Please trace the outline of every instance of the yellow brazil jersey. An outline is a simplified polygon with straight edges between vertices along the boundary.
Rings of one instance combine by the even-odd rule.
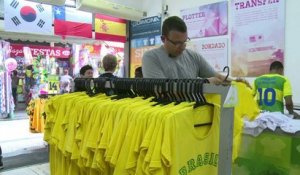
[[[137,122],[135,129],[133,133],[132,140],[130,144],[130,147],[127,153],[126,167],[124,167],[126,170],[128,174],[135,174],[136,172],[138,159],[141,152],[142,144],[144,138],[145,138],[147,131],[147,129],[150,123],[149,123],[156,111],[159,111],[164,107],[157,105],[153,107],[149,105],[149,108],[139,113],[139,117],[136,118]]]
[[[53,117],[55,122],[54,123],[51,130],[51,135],[49,136],[51,141],[50,158],[50,162],[53,162],[53,166],[51,166],[51,173],[55,174],[59,173],[62,174],[66,174],[66,170],[64,165],[66,165],[66,159],[63,155],[61,151],[61,150],[58,149],[58,145],[62,142],[63,142],[64,134],[63,128],[61,126],[62,122],[64,119],[64,115],[61,115],[62,107],[65,104],[61,104],[62,100],[62,99],[66,99],[70,97],[70,95],[60,95],[55,98],[53,98],[52,102],[52,106],[54,109],[55,113]],[[55,160],[54,162],[52,161]]]
[[[236,82],[232,82],[233,86],[237,87],[238,95],[238,103],[235,105],[234,110],[234,121],[233,142],[233,152],[232,157],[233,161],[237,158],[241,141],[241,137],[243,128],[243,118],[247,118],[250,120],[254,120],[259,114],[260,110],[254,98],[253,97],[252,90],[249,88],[243,83]]]
[[[68,129],[70,128],[69,126],[69,122],[74,116],[70,115],[73,110],[74,101],[79,100],[77,99],[82,99],[86,101],[90,101],[92,99],[85,95],[72,96],[74,95],[68,97],[67,100],[65,103],[64,102],[60,108],[64,108],[58,111],[59,117],[63,118],[63,119],[60,124],[61,137],[59,139],[58,147],[62,152],[64,155],[66,150],[66,145],[64,144],[71,144],[67,142],[66,143],[66,138],[68,135],[66,134],[69,134]]]
[[[150,102],[146,101],[145,101],[140,98],[133,98],[138,101],[134,101],[134,103],[128,103],[130,104],[130,108],[126,107],[122,109],[124,110],[121,109],[122,113],[122,117],[116,125],[113,132],[112,139],[109,144],[108,148],[106,152],[106,156],[105,160],[107,161],[114,166],[116,164],[117,158],[119,154],[123,142],[125,138],[126,132],[128,128],[129,122],[129,118],[128,118],[131,114],[133,109],[134,109],[138,106],[147,104],[148,103]]]
[[[152,136],[154,136],[154,132],[156,127],[159,125],[158,118],[159,117],[161,112],[162,106],[157,106],[155,107],[153,112],[152,110],[150,114],[149,115],[149,120],[147,120],[147,127],[141,144],[139,148],[140,149],[139,154],[137,159],[136,170],[133,170],[131,169],[135,167],[133,167],[130,162],[128,162],[127,167],[129,168],[130,172],[133,171],[135,171],[137,175],[138,174],[144,174],[145,168],[145,158],[151,143]],[[132,172],[131,174],[133,174]]]
[[[123,107],[124,108],[119,108],[119,114],[123,114],[119,117],[121,117],[115,125],[114,129],[112,133],[112,138],[107,146],[106,152],[105,159],[108,163],[109,162],[114,168],[117,163],[121,150],[124,145],[125,140],[127,140],[126,134],[128,133],[128,129],[131,123],[130,121],[132,120],[131,116],[133,108],[134,109],[138,107],[136,106],[146,106],[144,105],[150,102],[143,100],[140,98],[133,98],[135,99],[131,99],[122,105]],[[127,107],[131,106],[130,107],[130,108]]]
[[[151,108],[150,105],[155,103],[153,102],[146,105],[142,104],[138,106],[137,107],[136,105],[131,114],[129,121],[128,129],[127,129],[125,138],[126,138],[123,143],[119,155],[117,159],[116,166],[114,172],[115,175],[122,174],[128,174],[127,170],[125,169],[128,158],[128,156],[130,149],[131,145],[136,138],[134,138],[134,137],[137,127],[141,125],[141,123],[138,123],[137,120],[142,117],[141,114],[141,113],[150,108]]]
[[[66,106],[67,110],[65,116],[66,114],[66,117],[62,124],[63,129],[64,128],[66,136],[65,137],[65,143],[63,148],[66,152],[67,154],[71,154],[72,156],[72,148],[74,141],[75,143],[75,138],[77,119],[79,114],[78,112],[78,108],[75,106],[79,105],[79,103],[85,100],[91,98],[84,94],[80,94],[76,96],[74,95],[73,94],[66,103]]]
[[[122,109],[121,107],[124,105],[128,106],[132,103],[128,102],[132,99],[123,99],[112,102],[104,109],[108,110],[103,114],[105,115],[102,124],[101,129],[97,129],[101,132],[98,134],[97,143],[97,147],[95,151],[94,159],[92,163],[92,167],[95,168],[95,167],[99,169],[102,173],[103,174],[110,174],[111,170],[108,163],[106,161],[105,163],[105,158],[108,154],[109,147],[111,140],[115,137],[111,136],[115,134],[113,133],[119,129],[116,129],[116,123],[118,123],[121,117],[126,116],[123,112],[121,116],[116,109]]]
[[[161,160],[162,159],[161,154],[161,148],[164,132],[164,125],[165,121],[168,117],[168,116],[173,114],[173,112],[180,111],[186,108],[190,108],[194,103],[183,102],[178,105],[174,106],[166,106],[163,108],[165,109],[160,111],[159,115],[157,117],[157,123],[152,137],[151,138],[150,144],[142,166],[144,173],[148,174],[152,174],[159,175],[166,174],[166,171],[163,166]]]
[[[153,174],[154,171],[155,173],[156,174],[163,174],[162,164],[155,164],[157,165],[152,164],[150,165],[152,158],[157,156],[159,160],[160,158],[160,148],[156,149],[156,147],[159,143],[162,137],[160,136],[163,134],[161,129],[162,125],[162,122],[170,112],[184,108],[188,106],[192,105],[192,103],[182,103],[178,105],[175,105],[172,103],[168,105],[159,106],[159,108],[155,110],[157,111],[151,113],[147,124],[147,128],[143,137],[143,139],[140,144],[135,146],[136,147],[140,146],[140,152],[138,158],[137,156],[137,160],[133,159],[128,159],[127,168],[131,168],[131,175],[134,170],[134,169],[136,165],[136,174]]]
[[[256,99],[258,104],[262,110],[264,110],[272,112],[282,112],[283,114],[284,108],[283,97],[290,96],[292,95],[292,90],[290,82],[287,78],[287,77],[277,74],[267,74],[256,78],[254,82],[253,89],[253,93],[256,94]]]
[[[164,135],[162,140],[161,151],[164,164],[170,174],[174,174],[185,175],[185,174],[196,175],[202,174],[217,175],[218,171],[219,140],[219,123],[220,109],[218,105],[213,106],[215,107],[207,106],[199,107],[195,109],[191,108],[187,108],[173,113],[165,120]],[[196,127],[194,125],[198,119],[207,116],[212,117],[212,125]]]
[[[85,106],[81,104],[90,104],[94,99],[89,97],[85,99],[76,103],[74,107],[76,108],[77,112],[77,117],[75,123],[76,128],[75,126],[74,140],[72,143],[72,153],[71,160],[78,159],[77,165],[81,168],[85,167],[84,166],[82,161],[83,161],[80,156],[80,151],[82,148],[83,141],[84,137],[88,124],[89,118],[90,116],[84,114],[87,114],[87,105]]]
[[[101,172],[101,174],[110,174],[111,170],[112,169],[108,166],[110,165],[104,161],[104,155],[107,148],[109,142],[111,138],[112,132],[114,126],[114,122],[116,115],[116,111],[114,108],[119,105],[128,100],[127,99],[123,99],[116,101],[112,102],[105,107],[105,111],[102,111],[105,113],[102,113],[103,117],[102,123],[100,128],[98,129],[98,133],[96,149],[94,157],[92,164],[97,165],[98,168]]]
[[[100,95],[94,98],[88,97],[87,97],[80,99],[74,99],[75,103],[72,107],[76,109],[72,116],[73,119],[71,123],[72,125],[70,132],[71,136],[68,136],[70,142],[68,144],[68,150],[71,150],[71,160],[75,162],[78,165],[71,165],[78,169],[79,168],[81,172],[81,174],[85,174],[89,171],[86,167],[86,162],[88,162],[88,158],[87,153],[89,153],[85,144],[85,138],[88,133],[89,128],[88,127],[88,123],[91,118],[92,109],[93,109],[98,101],[99,100],[105,97]],[[75,173],[74,169],[69,169],[70,172],[71,170],[71,174]],[[83,109],[83,104],[86,104]]]
[[[86,167],[90,167],[91,161],[92,163],[91,157],[93,153],[88,144],[88,139],[90,135],[94,135],[93,134],[91,131],[92,127],[95,123],[91,123],[95,121],[95,115],[97,111],[96,109],[101,105],[109,100],[106,96],[101,96],[101,95],[94,98],[93,97],[93,101],[89,103],[86,107],[86,109],[83,113],[88,121],[86,129],[84,133],[84,134],[80,150],[81,153],[80,154],[82,161],[83,159],[83,163]]]
[[[97,112],[96,111],[94,123],[93,124],[91,129],[90,127],[90,133],[87,138],[87,145],[90,150],[89,160],[88,165],[93,168],[98,170],[102,175],[106,168],[107,169],[108,169],[107,164],[103,163],[98,163],[99,160],[97,158],[100,153],[102,150],[97,148],[102,137],[102,131],[105,125],[105,121],[107,120],[107,115],[109,112],[113,103],[111,100],[108,100],[104,102],[96,108]]]

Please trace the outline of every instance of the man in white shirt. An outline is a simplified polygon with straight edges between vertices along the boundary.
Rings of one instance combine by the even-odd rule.
[[[63,74],[60,78],[60,89],[61,93],[66,93],[70,92],[70,87],[71,83],[73,80],[73,79],[69,74],[69,73],[68,69],[64,69]]]

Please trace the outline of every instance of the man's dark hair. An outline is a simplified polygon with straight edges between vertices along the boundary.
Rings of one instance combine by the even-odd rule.
[[[283,69],[283,64],[279,61],[273,61],[275,62],[271,63],[270,68],[270,72],[272,70],[276,70]]]
[[[114,71],[116,69],[117,63],[117,57],[111,54],[108,54],[104,56],[102,61],[103,65],[105,71]]]
[[[33,70],[33,65],[28,65],[26,68],[26,69],[31,70]]]
[[[137,72],[141,72],[142,74],[142,67],[138,67],[134,70]]]
[[[170,31],[176,31],[184,33],[188,32],[187,31],[187,27],[184,21],[180,18],[176,16],[170,16],[172,17],[168,17],[163,23],[162,28],[162,35],[166,36],[168,35]]]
[[[87,70],[93,70],[92,66],[88,65],[83,66],[80,70],[80,75],[84,75]]]
[[[135,78],[143,78],[142,67],[137,67],[135,70]]]

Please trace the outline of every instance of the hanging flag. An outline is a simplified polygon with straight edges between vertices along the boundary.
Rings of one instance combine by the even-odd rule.
[[[68,36],[77,36],[81,37],[92,38],[92,13],[85,12],[76,10],[76,9],[71,8],[67,8],[63,6],[53,6],[54,20],[54,31],[55,35]]]
[[[51,6],[32,2],[30,2],[23,0],[5,0],[4,3],[4,26],[6,31],[30,33],[50,34],[54,33],[52,31],[52,20],[48,20],[53,18],[52,17],[52,13]]]
[[[126,20],[118,18],[108,16],[97,14],[95,16],[95,39],[105,40],[110,41],[122,42],[125,43],[126,41]]]

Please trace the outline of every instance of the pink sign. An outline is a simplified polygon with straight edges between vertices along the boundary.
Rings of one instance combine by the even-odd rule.
[[[285,0],[266,0],[258,1],[240,0],[233,0],[231,3],[232,20],[231,41],[231,72],[233,76],[242,76],[255,77],[269,72],[270,64],[275,60],[283,62],[284,61],[285,37]]]
[[[24,47],[29,47],[31,51],[33,57],[35,57],[39,55],[45,56],[49,55],[47,56],[58,58],[70,58],[71,52],[70,48],[56,47],[45,46],[33,45],[14,44],[13,44],[10,44],[10,56],[14,58],[17,57],[24,57],[23,48]]]
[[[228,66],[228,43],[226,38],[218,38],[216,39],[208,39],[202,40],[204,39],[195,40],[191,41],[187,46],[188,48],[193,50],[201,54],[210,65],[217,71],[222,71],[225,66]]]
[[[222,35],[226,35],[228,31],[228,24],[227,13],[228,5],[227,1],[223,1],[225,2],[220,2],[202,6],[188,9],[181,10],[181,16],[185,23],[186,23],[188,32],[188,36],[191,38],[196,38],[214,36]]]

